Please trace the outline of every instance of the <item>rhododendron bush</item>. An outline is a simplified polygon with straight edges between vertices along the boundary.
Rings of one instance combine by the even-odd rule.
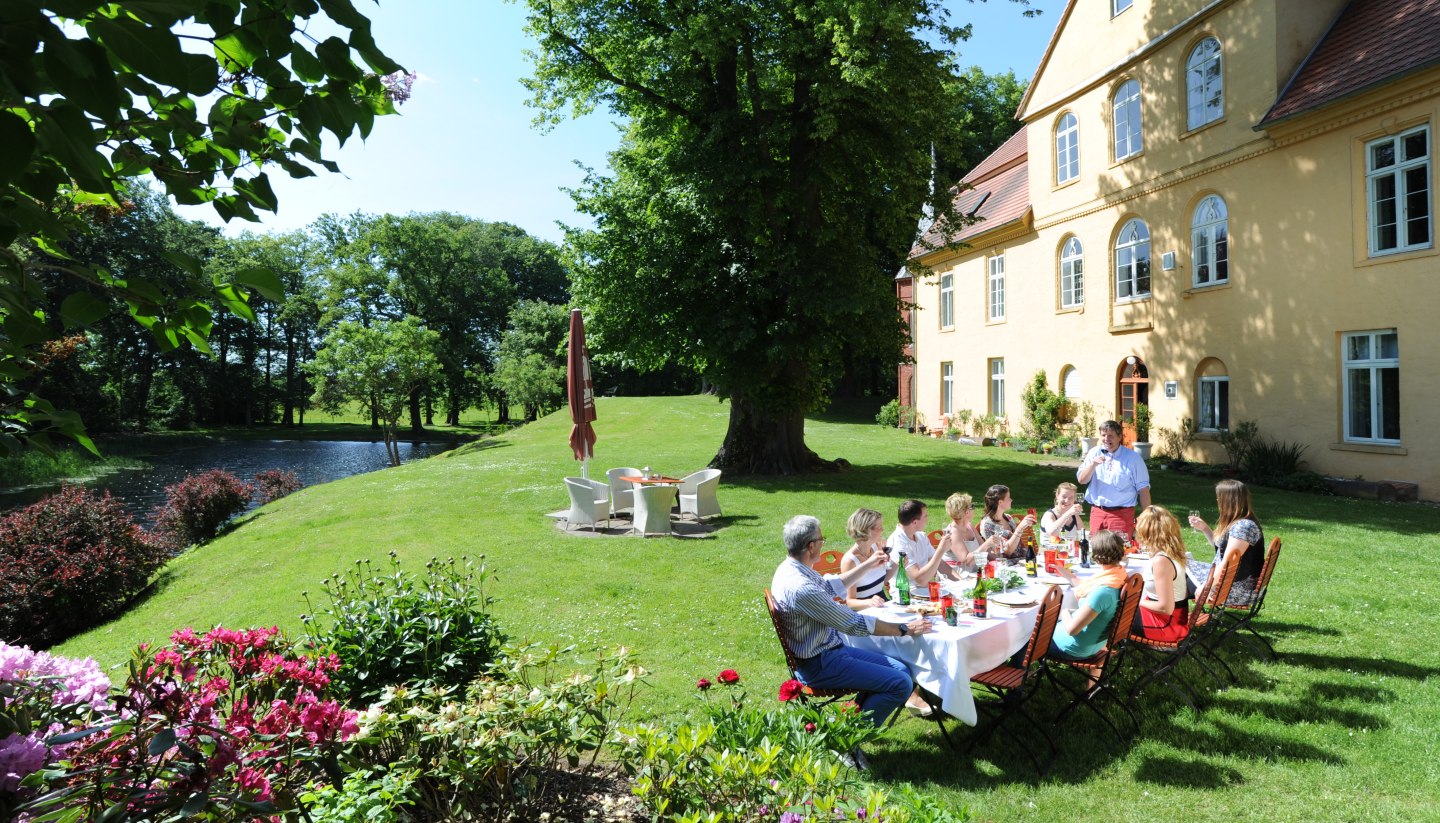
[[[236,819],[295,810],[307,784],[318,777],[337,782],[342,778],[337,758],[342,742],[356,733],[356,713],[327,698],[330,675],[339,664],[333,657],[310,658],[297,653],[277,629],[234,630],[218,628],[202,633],[182,628],[164,648],[139,648],[130,664],[128,677],[99,722],[84,731],[51,739],[72,746],[61,763],[28,781],[47,784],[48,792],[25,809],[34,816],[56,813],[77,819]]]

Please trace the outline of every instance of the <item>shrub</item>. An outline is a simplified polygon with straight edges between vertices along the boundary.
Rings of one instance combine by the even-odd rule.
[[[1182,418],[1178,431],[1163,427],[1157,429],[1162,445],[1162,452],[1170,458],[1173,463],[1183,463],[1185,451],[1195,439],[1197,431],[1193,418],[1187,416]]]
[[[862,807],[866,817],[892,820],[883,792],[869,790],[839,756],[880,733],[854,703],[820,708],[791,700],[780,712],[747,707],[745,691],[732,669],[716,677],[726,696],[718,699],[708,678],[696,684],[707,701],[706,721],[667,728],[657,724],[643,724],[624,730],[628,742],[621,752],[621,763],[633,777],[633,790],[655,819],[729,821],[774,820],[787,813],[818,816],[812,819],[831,819],[832,814],[854,820]],[[782,687],[781,700],[794,692]]]
[[[386,687],[404,684],[462,686],[479,675],[493,661],[504,639],[488,610],[491,600],[483,591],[488,574],[483,565],[477,571],[467,558],[428,561],[423,578],[402,571],[395,552],[391,552],[391,572],[384,577],[369,561],[359,561],[343,575],[337,573],[322,584],[330,603],[302,618],[309,632],[307,643],[339,658],[344,667],[335,676],[337,690],[354,704],[377,699]]]
[[[317,777],[339,780],[337,759],[342,743],[357,731],[356,714],[324,696],[338,662],[332,658],[311,659],[297,654],[277,629],[229,630],[218,627],[201,635],[185,628],[172,635],[172,644],[154,651],[143,646],[133,655],[126,682],[105,719],[86,732],[62,736],[56,740],[82,739],[57,768],[42,775],[48,792],[21,810],[55,819],[164,819],[237,820],[270,815],[295,817],[303,790]]]
[[[1241,421],[1234,428],[1220,432],[1219,441],[1226,452],[1230,467],[1237,469],[1241,467],[1259,435],[1258,424],[1253,421]]]
[[[876,416],[876,422],[884,427],[895,428],[900,425],[901,406],[898,398],[891,400],[882,406]]]
[[[212,469],[199,474],[191,475],[165,488],[167,502],[155,510],[154,518],[156,538],[174,552],[213,538],[224,524],[247,507],[254,496],[254,487],[241,481],[231,473],[220,469]]]
[[[375,773],[418,770],[411,796],[418,820],[533,820],[572,783],[565,778],[565,767],[575,768],[588,755],[590,769],[603,746],[614,742],[619,721],[645,674],[623,649],[600,656],[587,674],[563,674],[558,661],[573,649],[530,647],[510,649],[458,700],[454,686],[391,687],[361,720],[361,737],[351,754]]]
[[[1059,437],[1060,429],[1068,402],[1063,394],[1056,394],[1049,389],[1046,375],[1043,370],[1038,370],[1022,392],[1022,401],[1025,413],[1022,428],[1030,436],[1038,441],[1052,441]]]
[[[254,477],[254,486],[256,490],[258,503],[262,505],[279,499],[303,488],[303,484],[297,474],[292,471],[276,469],[258,471]]]
[[[119,503],[107,493],[97,496],[79,486],[64,486],[60,492],[0,519],[0,622],[0,637],[47,646],[97,624],[116,614],[146,586],[152,574],[166,561],[167,551],[150,540]]]

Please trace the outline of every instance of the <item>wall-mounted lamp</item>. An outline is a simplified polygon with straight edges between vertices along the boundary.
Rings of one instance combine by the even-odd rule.
[[[1132,355],[1126,358],[1127,365],[1134,366],[1136,363],[1136,357]]]

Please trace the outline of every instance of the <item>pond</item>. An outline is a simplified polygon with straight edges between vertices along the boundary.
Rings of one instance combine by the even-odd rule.
[[[211,438],[175,438],[165,437],[132,441],[113,448],[113,452],[145,461],[151,467],[120,471],[83,483],[92,490],[108,490],[144,525],[149,526],[151,512],[164,502],[164,488],[191,474],[215,468],[225,469],[248,483],[259,470],[276,469],[294,471],[306,487],[388,467],[388,462],[383,442],[278,440],[227,440]],[[58,486],[0,493],[0,512],[26,505],[56,491]],[[428,457],[451,448],[451,444],[419,441],[398,443],[402,463]],[[101,448],[110,453],[113,447],[106,443]]]

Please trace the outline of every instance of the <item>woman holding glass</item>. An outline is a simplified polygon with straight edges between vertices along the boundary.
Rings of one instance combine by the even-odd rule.
[[[855,543],[843,555],[840,565],[842,574],[858,567],[867,561],[877,552],[883,552],[885,544],[882,515],[876,510],[861,507],[851,515],[847,522],[847,533]],[[875,567],[872,575],[849,586],[846,605],[855,610],[881,605],[888,599],[886,588],[895,575],[897,566],[887,558],[882,564]]]
[[[1152,505],[1136,519],[1136,538],[1141,548],[1150,553],[1150,561],[1143,571],[1144,589],[1131,630],[1132,634],[1153,640],[1174,643],[1188,635],[1188,587],[1185,573],[1187,562],[1179,523],[1173,514],[1162,506]]]
[[[1018,522],[1006,512],[1012,507],[1011,493],[1007,486],[996,484],[988,489],[985,496],[985,515],[980,524],[980,535],[986,539],[999,538],[996,549],[1007,558],[1019,558],[1024,556],[1025,552],[1022,542],[1025,534],[1035,526],[1035,516],[1028,514]]]
[[[1240,557],[1235,580],[1226,601],[1227,605],[1248,606],[1253,599],[1264,562],[1265,547],[1263,532],[1252,508],[1250,489],[1240,480],[1225,479],[1215,485],[1219,520],[1214,530],[1197,514],[1191,513],[1188,524],[1203,533],[1216,550],[1215,561],[1211,568],[1211,574],[1232,554],[1238,553]]]
[[[1062,482],[1055,489],[1055,505],[1045,512],[1041,520],[1041,527],[1046,539],[1052,542],[1079,540],[1083,531],[1087,528],[1082,504],[1077,501],[1077,486],[1069,482]]]
[[[949,545],[952,553],[961,568],[967,571],[976,571],[978,555],[993,551],[998,551],[1004,540],[997,537],[983,538],[972,523],[973,509],[973,500],[970,494],[954,493],[946,500],[945,509],[952,522],[943,529],[950,537]]]

